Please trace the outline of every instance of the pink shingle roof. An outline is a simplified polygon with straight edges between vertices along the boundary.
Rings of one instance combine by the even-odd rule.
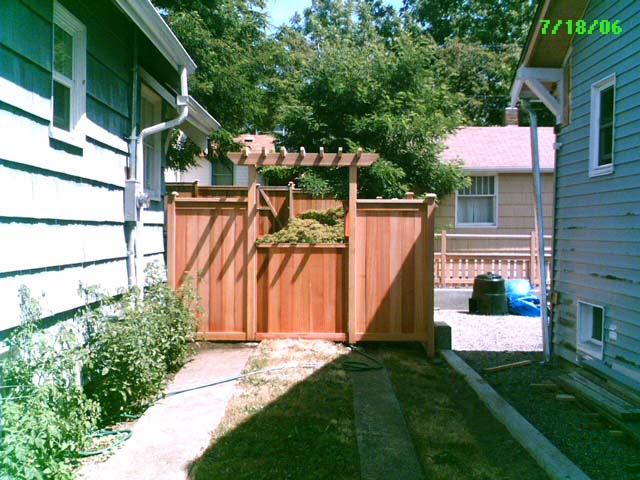
[[[272,135],[264,134],[243,134],[235,138],[235,141],[249,147],[252,152],[261,152],[263,147],[265,148],[267,153],[275,152],[275,143],[276,139]]]
[[[529,127],[506,126],[504,127],[463,127],[447,138],[446,143],[447,148],[440,156],[445,160],[451,160],[459,157],[464,163],[464,169],[473,170],[480,170],[484,169],[497,171],[522,170],[531,170],[532,165]],[[554,170],[554,149],[555,135],[552,127],[538,127],[540,163],[541,169],[548,170]]]

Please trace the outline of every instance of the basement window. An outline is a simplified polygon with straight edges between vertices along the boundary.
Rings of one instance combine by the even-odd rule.
[[[605,314],[604,307],[579,301],[578,307],[577,347],[579,351],[597,359],[603,359],[603,354],[604,324]]]
[[[614,130],[615,108],[615,88],[616,78],[614,74],[595,83],[591,87],[590,154],[589,176],[596,176],[613,173],[614,153]]]

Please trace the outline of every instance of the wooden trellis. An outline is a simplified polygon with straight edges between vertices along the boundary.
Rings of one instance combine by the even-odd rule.
[[[169,276],[173,285],[178,286],[186,275],[206,268],[211,271],[197,273],[203,284],[199,295],[209,295],[205,307],[209,315],[207,326],[201,327],[202,334],[209,339],[252,340],[277,337],[320,338],[353,342],[364,340],[424,342],[430,355],[434,353],[433,300],[433,223],[435,207],[435,194],[421,200],[357,200],[357,168],[370,166],[380,157],[374,153],[355,152],[307,153],[304,148],[291,154],[284,149],[274,153],[252,152],[245,148],[240,152],[227,154],[234,164],[248,167],[249,185],[241,196],[233,191],[233,199],[218,197],[193,199],[170,195],[168,211]],[[262,166],[349,167],[349,192],[345,231],[347,245],[256,244],[259,201],[276,216],[275,209],[258,189],[255,169]],[[289,205],[299,215],[298,210],[291,194]],[[220,258],[232,254],[234,258]]]

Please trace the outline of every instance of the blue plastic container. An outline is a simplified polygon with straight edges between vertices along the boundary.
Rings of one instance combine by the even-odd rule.
[[[515,280],[510,280],[506,282],[506,290],[508,302],[508,306],[510,314],[525,316],[536,317],[541,315],[540,303],[540,299],[533,295],[532,292],[531,286],[528,280],[517,279]]]

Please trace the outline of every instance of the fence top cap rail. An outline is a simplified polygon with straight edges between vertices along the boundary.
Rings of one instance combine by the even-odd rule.
[[[304,248],[308,249],[315,248],[321,248],[325,249],[329,248],[342,249],[346,249],[349,245],[346,243],[256,243],[257,248]]]
[[[227,154],[233,163],[238,165],[255,166],[294,166],[327,167],[357,166],[362,167],[369,166],[376,162],[379,158],[379,154],[375,153],[364,153],[361,148],[355,153],[343,153],[340,147],[337,153],[325,153],[322,147],[318,153],[307,153],[302,146],[299,152],[289,153],[283,146],[279,152],[271,153],[267,153],[265,149],[261,152],[252,153],[246,146],[241,152],[231,152]]]

